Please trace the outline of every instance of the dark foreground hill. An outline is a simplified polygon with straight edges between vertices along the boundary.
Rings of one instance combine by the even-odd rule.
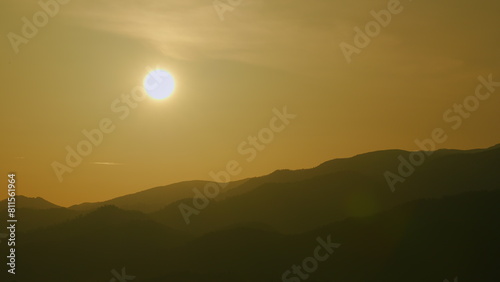
[[[500,191],[480,191],[437,199],[414,201],[372,216],[346,219],[300,235],[284,235],[269,231],[242,227],[218,231],[196,238],[191,238],[181,232],[169,229],[151,220],[145,214],[106,207],[66,223],[45,229],[19,235],[18,257],[17,281],[109,281],[113,278],[112,269],[120,273],[125,266],[125,274],[135,276],[134,281],[263,281],[304,281],[299,276],[307,277],[307,281],[325,282],[330,281],[352,282],[441,281],[458,277],[460,281],[499,281],[500,245],[498,241],[500,234]],[[0,252],[5,253],[6,249],[3,245]]]

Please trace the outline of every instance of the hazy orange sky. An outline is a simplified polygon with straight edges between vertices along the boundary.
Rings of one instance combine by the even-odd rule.
[[[38,196],[63,206],[89,201],[100,201],[154,187],[186,180],[210,180],[209,172],[223,170],[228,161],[236,160],[243,170],[232,179],[263,175],[278,169],[295,169],[313,167],[327,160],[377,150],[394,148],[417,150],[414,140],[428,138],[435,127],[445,128],[450,138],[438,147],[467,149],[492,146],[500,142],[499,119],[500,89],[479,105],[457,130],[452,130],[442,114],[475,93],[479,75],[500,81],[499,25],[500,1],[452,1],[408,0],[399,2],[400,13],[392,14],[390,22],[348,63],[339,45],[343,42],[354,45],[355,27],[363,28],[374,19],[370,12],[388,8],[389,1],[351,1],[243,0],[220,16],[211,1],[163,1],[73,0],[59,6],[32,38],[14,48],[9,34],[23,35],[24,17],[29,21],[42,9],[36,1],[3,0],[0,4],[0,46],[1,108],[0,169],[4,178],[11,170],[17,173],[19,194],[33,197]],[[163,68],[175,77],[176,87],[172,96],[164,100],[145,99],[122,120],[111,108],[112,103],[141,84],[149,68]],[[85,138],[81,131],[97,128],[103,118],[109,118],[116,127],[71,173],[65,173],[61,183],[51,164],[65,161],[67,145],[74,148]],[[237,151],[240,144],[266,127],[274,116],[273,110],[285,107],[296,117],[250,161]],[[6,186],[0,190],[0,198],[6,198]]]

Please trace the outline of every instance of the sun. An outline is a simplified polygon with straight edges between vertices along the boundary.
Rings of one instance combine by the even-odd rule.
[[[168,72],[164,70],[160,69],[156,69],[149,72],[146,76],[143,83],[145,89],[148,95],[154,99],[160,100],[171,96],[175,88],[175,84],[173,76]]]

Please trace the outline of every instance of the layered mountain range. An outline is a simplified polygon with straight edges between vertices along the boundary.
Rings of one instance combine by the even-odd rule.
[[[462,281],[495,281],[499,280],[500,246],[496,239],[500,234],[500,145],[486,149],[468,150],[439,150],[431,153],[394,150],[371,152],[350,158],[330,160],[312,169],[276,171],[268,175],[227,183],[216,197],[203,199],[192,190],[202,189],[210,181],[188,181],[154,188],[102,202],[84,203],[66,208],[58,206],[40,198],[17,197],[18,236],[17,249],[18,281],[108,281],[124,270],[137,281],[394,281],[441,281],[459,276]],[[181,207],[191,207],[197,210],[187,221]],[[7,253],[8,247],[3,241],[0,245],[1,253]],[[1,222],[6,222],[7,210],[0,213]],[[5,210],[8,204],[3,200],[0,207]],[[194,201],[204,201],[201,209]],[[401,180],[391,183],[395,176]]]

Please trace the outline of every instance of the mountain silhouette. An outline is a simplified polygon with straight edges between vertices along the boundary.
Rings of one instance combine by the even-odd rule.
[[[290,183],[307,180],[320,176],[344,172],[356,172],[372,179],[376,182],[387,185],[383,175],[387,171],[397,172],[399,162],[398,157],[402,156],[407,159],[411,152],[400,150],[386,150],[362,154],[350,158],[336,159],[326,162],[314,168],[298,170],[278,170],[268,175],[231,182],[222,189],[217,199],[220,200],[244,194],[269,183]],[[209,181],[188,181],[157,187],[132,194],[126,195],[102,202],[78,204],[70,207],[72,210],[89,211],[105,205],[114,205],[123,209],[136,210],[144,212],[155,212],[173,203],[193,197],[193,188],[202,189]],[[415,176],[411,176],[406,183],[403,183],[401,189],[407,189],[413,185],[411,184],[422,180],[411,180],[422,174],[426,177],[436,177],[425,175],[430,171],[435,171],[439,165],[452,165],[447,168],[450,173],[456,168],[460,169],[459,164],[453,163],[455,159],[468,167],[460,170],[464,171],[475,166],[469,162],[482,161],[486,154],[491,157],[486,161],[493,162],[482,165],[489,170],[480,173],[488,176],[499,164],[495,163],[500,153],[500,144],[490,148],[484,149],[462,150],[440,150],[433,152],[431,156],[427,157],[424,164],[416,169]],[[442,195],[438,191],[436,195]]]
[[[500,249],[497,239],[500,234],[500,205],[500,190],[490,191],[469,192],[444,198],[412,201],[372,216],[349,218],[301,234],[289,235],[243,227],[212,232],[200,237],[193,237],[164,227],[147,219],[147,215],[137,212],[121,210],[115,207],[105,207],[66,223],[42,230],[23,234],[18,238],[24,242],[18,253],[19,263],[24,269],[18,274],[19,281],[34,281],[43,272],[44,281],[95,281],[108,277],[111,269],[125,267],[128,273],[138,277],[138,281],[206,281],[202,278],[207,276],[207,281],[280,281],[284,272],[312,255],[319,242],[318,238],[341,244],[325,261],[320,263],[308,280],[320,282],[333,281],[441,281],[446,277],[456,275],[465,281],[497,281]],[[50,252],[51,260],[42,259]]]
[[[179,210],[180,202],[193,207],[192,199],[183,200],[151,214],[157,221],[176,229],[182,229],[193,234],[205,233],[242,222],[260,223],[280,232],[287,233],[300,233],[328,223],[351,216],[361,216],[370,215],[409,201],[420,199],[441,197],[470,191],[498,189],[500,181],[500,149],[495,148],[484,150],[460,151],[445,150],[437,152],[411,175],[404,183],[400,183],[395,192],[391,192],[383,175],[386,170],[397,170],[397,159],[399,155],[407,157],[411,152],[399,151],[387,151],[365,154],[349,159],[331,161],[311,170],[285,171],[265,176],[268,182],[239,195],[226,198],[221,201],[213,201],[197,215],[192,216],[190,225],[186,224]],[[279,181],[286,178],[291,179],[307,179],[294,182]],[[251,179],[242,185],[246,190]],[[257,178],[254,182],[263,180]],[[238,190],[241,186],[231,190]]]
[[[180,203],[193,206],[193,188],[202,189],[209,181],[188,181],[154,188],[102,202],[75,205],[67,209],[43,212],[25,211],[23,231],[62,222],[84,212],[88,212],[107,205],[113,205],[125,210],[134,210],[150,213],[157,222],[195,235],[242,224],[252,224],[286,233],[304,232],[321,225],[351,216],[369,215],[408,201],[424,198],[436,197],[477,190],[497,189],[500,182],[500,145],[486,149],[463,150],[437,150],[404,182],[398,184],[394,193],[392,193],[383,175],[387,171],[397,172],[399,163],[398,156],[408,159],[411,152],[399,150],[378,151],[359,155],[349,158],[328,161],[314,168],[299,170],[278,170],[268,175],[232,182],[198,215],[192,217],[192,223],[187,225],[179,210]],[[32,208],[44,206],[40,205],[29,205]],[[40,197],[36,202],[45,202]]]
[[[279,170],[268,175],[230,183],[220,196],[212,200],[186,223],[179,209],[179,203],[193,206],[192,189],[209,183],[205,181],[184,182],[156,188],[98,203],[89,203],[68,208],[52,207],[40,198],[18,209],[19,225],[17,239],[16,264],[20,267],[15,280],[22,281],[79,282],[112,280],[114,275],[125,270],[139,281],[246,281],[250,282],[282,281],[349,282],[442,281],[448,277],[458,277],[462,281],[499,281],[500,245],[497,241],[500,235],[500,145],[486,149],[466,150],[440,150],[431,154],[392,190],[384,177],[386,171],[397,173],[402,159],[410,159],[416,153],[399,150],[380,151],[326,162],[314,168],[302,170]],[[0,253],[8,254],[9,246],[0,243]],[[322,261],[316,259],[317,249],[324,255]],[[4,271],[0,276],[0,281],[8,280]],[[296,272],[299,265],[303,272]]]
[[[39,210],[57,208],[61,208],[61,207],[50,202],[42,198],[38,197],[34,198],[21,195],[16,195],[15,199],[15,204],[16,208],[26,208]],[[8,201],[9,200],[5,199],[1,201],[0,202],[0,207],[5,209],[8,205]]]
[[[204,187],[209,181],[186,181],[182,182],[154,188],[128,195],[126,195],[102,202],[90,203],[84,203],[68,207],[73,210],[84,211],[88,211],[96,209],[96,208],[108,205],[113,205],[123,209],[136,210],[144,212],[150,212],[158,210],[171,203],[191,196],[193,187]],[[230,189],[239,185],[246,180],[231,182],[226,189]]]

